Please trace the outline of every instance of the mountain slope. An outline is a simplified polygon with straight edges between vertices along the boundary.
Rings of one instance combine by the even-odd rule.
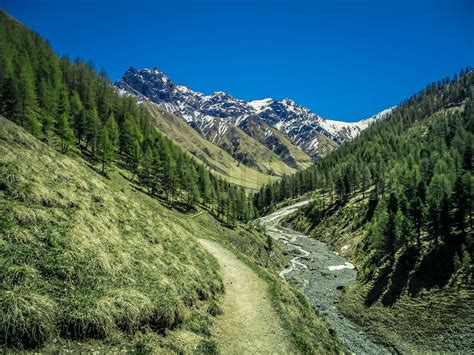
[[[0,241],[1,249],[0,340],[4,345],[34,347],[46,344],[56,338],[64,346],[64,339],[103,339],[115,335],[123,343],[125,337],[147,327],[159,332],[174,328],[183,322],[185,316],[199,300],[209,302],[224,290],[215,260],[201,249],[181,219],[174,213],[165,209],[155,200],[135,191],[118,173],[110,180],[99,175],[84,162],[61,154],[41,143],[6,119],[0,117]]]
[[[329,243],[334,249],[350,258],[358,270],[358,281],[342,298],[341,310],[358,324],[370,328],[373,337],[395,351],[404,352],[424,352],[428,351],[467,352],[474,346],[472,337],[474,320],[474,277],[473,273],[474,233],[472,226],[473,197],[472,156],[474,140],[474,107],[473,94],[474,70],[461,70],[461,75],[432,84],[397,107],[384,120],[372,125],[357,138],[325,157],[313,167],[261,189],[254,202],[265,212],[274,197],[278,201],[306,192],[314,191],[315,202],[287,221],[288,225]]]
[[[155,104],[144,100],[143,104],[151,114],[158,129],[164,134],[172,139],[176,144],[180,146],[209,167],[218,174],[226,178],[229,182],[252,189],[257,189],[264,183],[268,182],[272,177],[245,165],[240,162],[224,150],[209,142],[199,134],[190,126],[172,114],[164,110]],[[292,172],[289,168],[286,172]]]
[[[287,137],[272,126],[262,122],[257,116],[250,116],[240,121],[239,126],[245,133],[262,143],[272,151],[276,153],[284,162],[287,165],[292,168],[297,169],[308,167],[312,162],[311,158],[291,142],[288,137]]]
[[[343,141],[347,141],[353,139],[371,124],[383,119],[389,115],[395,108],[395,106],[384,110],[368,118],[361,120],[357,122],[343,122],[339,121],[327,120],[323,123],[323,127],[329,132],[335,136],[338,140]]]
[[[371,118],[358,122],[350,123],[328,120],[318,115],[288,99],[281,100],[267,99],[248,102],[235,98],[225,92],[218,92],[208,95],[196,92],[185,86],[176,84],[168,77],[158,69],[146,69],[138,70],[131,67],[116,84],[119,92],[134,95],[140,100],[147,99],[161,106],[164,110],[171,112],[180,117],[210,142],[224,148],[227,152],[234,154],[234,144],[239,142],[235,139],[228,139],[229,134],[239,139],[243,136],[233,131],[232,127],[238,127],[257,141],[278,155],[282,160],[293,168],[301,168],[307,163],[307,155],[316,158],[324,155],[343,141],[352,139],[371,122],[383,117],[382,113]],[[270,129],[269,126],[277,129],[280,133]],[[300,148],[305,154],[298,151],[296,147]],[[247,142],[239,143],[244,147]],[[285,135],[287,139],[281,139]]]
[[[216,260],[199,246],[195,237],[207,238],[223,244],[254,270],[253,280],[258,283],[267,307],[271,305],[277,316],[268,327],[276,327],[294,348],[302,352],[330,353],[343,351],[344,347],[330,332],[328,327],[299,293],[280,280],[276,272],[286,262],[280,248],[275,244],[271,259],[267,253],[265,236],[252,228],[241,226],[226,228],[205,211],[195,214],[185,214],[165,208],[138,185],[130,183],[126,171],[111,172],[107,179],[81,158],[70,157],[54,150],[8,120],[0,117],[0,304],[0,351],[33,350],[43,352],[120,352],[200,352],[219,351],[219,343],[215,342],[214,316],[218,312],[222,291],[227,292]]]
[[[211,143],[223,149],[245,165],[258,170],[265,174],[281,175],[294,169],[307,166],[310,159],[306,154],[299,150],[288,140],[283,140],[276,136],[271,144],[266,144],[269,132],[267,126],[262,122],[255,122],[255,124],[264,126],[259,128],[262,134],[253,133],[249,135],[242,132],[241,127],[229,121],[229,117],[247,117],[253,110],[241,100],[237,100],[224,93],[219,92],[209,96],[194,92],[188,88],[175,84],[159,70],[137,70],[131,67],[116,84],[120,92],[133,95],[143,101],[148,100],[159,105],[163,109],[180,117],[192,127],[203,137]],[[290,162],[287,167],[277,165],[284,165],[286,161]],[[265,162],[270,162],[271,166],[267,166]],[[275,162],[282,159],[282,164]]]

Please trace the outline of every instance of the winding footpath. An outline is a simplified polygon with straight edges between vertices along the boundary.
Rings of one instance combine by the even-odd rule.
[[[310,202],[310,199],[283,208],[271,214],[260,219],[261,223],[265,226],[267,233],[274,239],[279,241],[288,247],[289,251],[294,254],[290,266],[280,272],[280,276],[294,285],[309,298],[312,304],[327,321],[341,340],[353,352],[357,354],[375,354],[388,353],[387,349],[371,341],[364,333],[362,329],[340,314],[337,308],[340,296],[344,289],[356,281],[356,271],[353,265],[343,257],[328,248],[326,244],[291,229],[279,226],[280,221],[286,216],[293,213]]]
[[[201,245],[215,256],[221,268],[221,272],[225,287],[225,291],[221,306],[223,314],[218,316],[214,329],[215,337],[219,351],[223,354],[288,354],[293,352],[288,340],[288,336],[281,326],[279,317],[275,312],[267,295],[268,286],[259,276],[232,253],[217,243],[208,240],[198,239]]]

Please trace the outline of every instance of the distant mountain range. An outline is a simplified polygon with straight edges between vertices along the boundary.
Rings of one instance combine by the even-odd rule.
[[[291,169],[297,169],[307,166],[311,160],[322,156],[342,142],[352,139],[371,123],[386,116],[393,108],[385,110],[369,118],[351,123],[326,119],[289,99],[278,100],[269,98],[247,102],[220,91],[207,95],[194,91],[188,87],[174,83],[171,79],[158,69],[136,69],[131,67],[115,85],[120,93],[134,95],[141,101],[145,101],[155,104],[161,109],[183,120],[209,142],[223,149],[240,162],[269,175],[281,175],[287,172],[283,169],[273,169],[260,166],[261,160],[265,158],[272,160],[275,156]]]

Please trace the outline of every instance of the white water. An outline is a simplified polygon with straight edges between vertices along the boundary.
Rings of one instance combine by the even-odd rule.
[[[279,273],[280,277],[285,279],[285,275],[291,272],[297,268],[307,269],[306,265],[300,262],[301,259],[309,256],[310,252],[302,248],[302,246],[296,243],[297,238],[307,238],[307,236],[289,229],[278,226],[278,223],[286,216],[296,211],[301,207],[306,205],[312,200],[306,200],[283,208],[271,214],[260,219],[261,223],[265,226],[267,232],[273,239],[278,240],[284,244],[289,245],[296,249],[301,254],[291,259],[291,263],[290,267],[283,270]]]

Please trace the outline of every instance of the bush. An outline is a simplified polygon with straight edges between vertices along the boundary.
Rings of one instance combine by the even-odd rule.
[[[216,342],[212,340],[208,339],[203,339],[198,345],[194,352],[196,354],[205,354],[207,355],[218,354],[218,351]]]
[[[40,345],[51,338],[55,332],[57,309],[57,305],[48,297],[30,291],[30,290],[19,287],[9,291],[0,291],[0,338],[4,344],[12,346],[19,346],[32,347]]]
[[[218,304],[213,300],[212,299],[209,303],[208,308],[208,313],[212,315],[212,316],[216,316],[222,314],[222,311]]]

